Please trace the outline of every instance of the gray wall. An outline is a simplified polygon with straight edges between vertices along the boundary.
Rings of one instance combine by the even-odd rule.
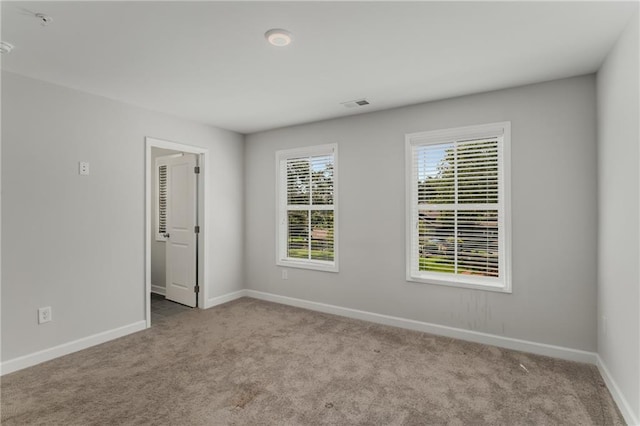
[[[145,110],[114,101],[9,73],[2,72],[2,79],[2,312],[2,361],[7,360],[139,321],[144,320],[144,219],[145,135],[209,148],[211,154],[209,190],[213,211],[209,220],[216,236],[208,261],[211,269],[210,297],[242,289],[243,135]],[[53,323],[37,325],[37,307],[53,307]],[[78,176],[78,161],[89,161],[91,175]]]
[[[246,136],[245,153],[246,281],[250,289],[416,320],[589,351],[596,351],[596,116],[595,77],[591,75],[574,78],[275,130]],[[405,282],[405,196],[404,137],[406,133],[509,120],[512,126],[513,295]],[[282,280],[280,267],[275,266],[275,151],[288,148],[337,142],[340,179],[339,206],[340,273],[331,273],[289,268],[287,280]]]
[[[157,175],[154,174],[154,178],[151,187],[152,208],[151,215],[151,226],[152,232],[150,236],[151,252],[151,276],[152,292],[156,290],[163,295],[166,288],[166,245],[164,241],[157,241],[156,236],[155,229],[157,229],[157,210],[158,205],[157,198]],[[151,151],[151,164],[154,168],[156,158],[179,153],[180,152],[171,150],[153,147]]]
[[[626,400],[637,421],[640,421],[640,233],[639,225],[640,209],[640,140],[639,119],[640,115],[639,98],[639,44],[638,15],[637,13],[599,71],[597,81],[599,135],[598,140],[599,201],[598,278],[599,321],[598,326],[598,353]]]

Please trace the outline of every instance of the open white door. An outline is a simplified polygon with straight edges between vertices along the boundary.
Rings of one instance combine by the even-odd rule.
[[[197,282],[197,237],[196,233],[197,217],[197,180],[196,167],[197,163],[195,154],[185,154],[179,157],[167,159],[167,202],[166,218],[167,222],[166,249],[166,298],[188,306],[195,307],[197,298],[196,288]]]

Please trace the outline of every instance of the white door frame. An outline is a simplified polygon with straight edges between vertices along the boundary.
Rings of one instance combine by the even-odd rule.
[[[208,286],[209,269],[204,261],[207,257],[212,239],[207,224],[208,214],[210,210],[209,203],[209,198],[205,189],[206,185],[209,180],[209,173],[208,160],[209,150],[206,148],[182,144],[146,136],[145,165],[145,301],[146,323],[148,329],[151,325],[151,311],[150,307],[151,299],[151,238],[155,235],[151,228],[152,201],[151,191],[155,168],[152,162],[151,150],[155,147],[200,155],[199,164],[202,171],[198,176],[198,215],[199,225],[203,231],[198,238],[198,282],[200,289],[198,296],[198,307],[203,309],[208,298],[209,290]]]

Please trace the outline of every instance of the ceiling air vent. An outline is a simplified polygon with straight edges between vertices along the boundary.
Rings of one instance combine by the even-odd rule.
[[[365,106],[371,104],[365,99],[360,99],[358,100],[350,101],[341,103],[345,108],[349,108],[360,107]]]

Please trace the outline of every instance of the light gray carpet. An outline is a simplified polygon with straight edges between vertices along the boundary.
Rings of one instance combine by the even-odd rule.
[[[338,425],[361,424],[373,425],[466,424],[605,425],[624,424],[595,366],[547,358],[333,316],[251,299],[245,298],[207,310],[192,310],[163,319],[150,329],[2,377],[1,424],[85,425],[124,424],[185,425],[306,425],[325,424]]]

